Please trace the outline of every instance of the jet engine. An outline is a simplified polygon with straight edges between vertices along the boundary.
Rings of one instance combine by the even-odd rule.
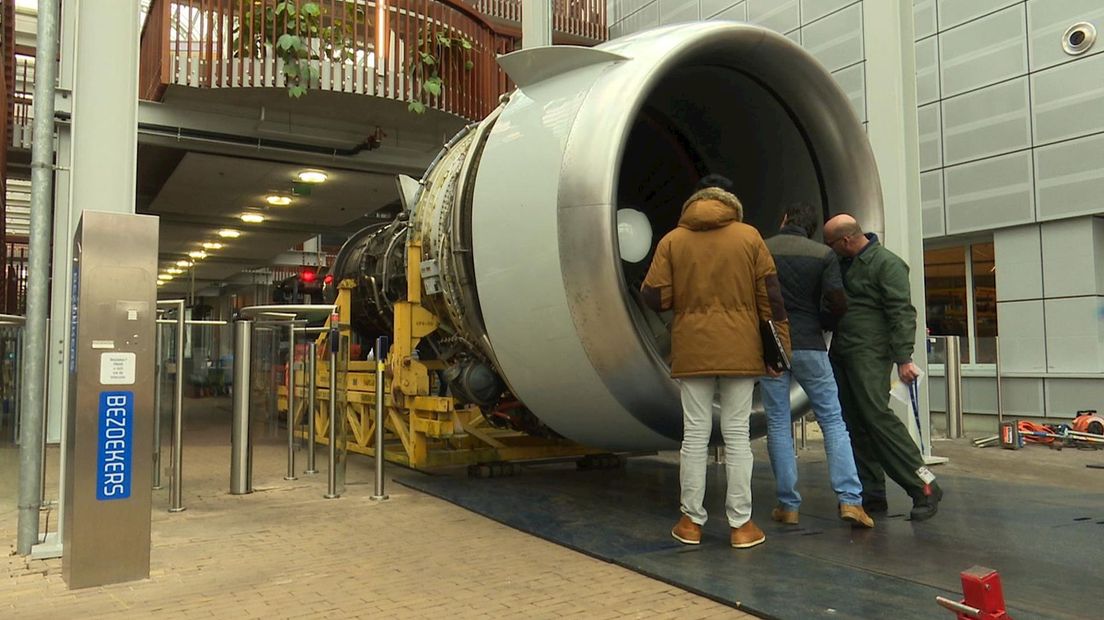
[[[445,362],[435,381],[442,394],[479,405],[490,420],[532,433],[560,435],[588,446],[616,450],[655,450],[678,446],[682,422],[679,392],[667,365],[669,318],[640,307],[631,291],[640,286],[658,240],[676,225],[682,204],[700,178],[713,172],[729,177],[745,208],[745,219],[768,237],[778,229],[784,207],[799,200],[820,208],[825,216],[848,211],[874,231],[882,228],[882,199],[875,162],[862,125],[830,74],[808,53],[785,37],[751,25],[720,22],[665,27],[610,41],[595,48],[551,47],[522,50],[499,60],[517,87],[489,117],[464,129],[445,146],[420,181],[400,178],[405,210],[396,220],[364,229],[348,241],[334,264],[335,281],[355,280],[353,328],[364,340],[391,333],[391,304],[406,292],[406,243],[412,239],[421,245],[422,304],[437,316],[442,327],[421,342],[417,355]],[[804,394],[794,389],[794,415],[807,410]],[[753,435],[766,432],[762,414],[753,415]]]

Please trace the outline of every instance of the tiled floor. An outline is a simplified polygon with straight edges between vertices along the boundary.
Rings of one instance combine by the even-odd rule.
[[[445,502],[392,483],[387,503],[370,502],[372,476],[367,458],[351,457],[346,495],[338,500],[324,500],[325,474],[284,482],[285,452],[278,436],[258,438],[254,464],[254,495],[228,495],[228,402],[208,401],[189,402],[185,436],[183,513],[168,514],[168,490],[155,491],[150,580],[69,592],[61,577],[61,560],[33,561],[12,554],[0,560],[0,618],[178,617],[185,618],[383,617],[604,618],[749,618],[746,614],[655,580],[519,532]],[[15,549],[17,449],[0,447],[0,540]],[[47,497],[56,497],[56,450],[51,450]],[[50,516],[52,530],[57,513]]]

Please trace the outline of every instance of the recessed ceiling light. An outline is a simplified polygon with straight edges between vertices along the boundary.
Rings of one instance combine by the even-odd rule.
[[[223,243],[213,242],[203,242],[202,246],[204,250],[217,250],[223,247]]]
[[[329,176],[323,171],[315,169],[301,170],[297,174],[297,178],[300,182],[314,184],[325,182]]]
[[[194,262],[187,260],[180,260],[175,263],[178,267],[189,267],[193,266]]]
[[[241,220],[246,223],[262,223],[265,221],[265,217],[263,215],[256,213],[243,213],[240,217]]]
[[[166,281],[172,280],[173,276],[169,274],[165,273],[162,273],[157,276],[158,281],[159,280]]]
[[[217,234],[221,237],[231,239],[240,237],[241,234],[240,231],[233,229],[220,229]]]
[[[183,270],[179,268],[173,267],[172,268],[166,269],[166,272],[170,274],[177,275],[182,274]]]
[[[285,206],[290,205],[292,201],[290,197],[282,195],[273,194],[265,197],[265,201],[269,204],[275,206]]]
[[[207,255],[205,251],[196,250],[188,253],[189,256],[194,259],[204,259]]]

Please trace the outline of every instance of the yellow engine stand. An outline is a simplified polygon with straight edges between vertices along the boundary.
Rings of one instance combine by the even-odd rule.
[[[489,425],[477,405],[460,406],[452,397],[431,396],[430,373],[445,368],[441,362],[419,360],[415,352],[420,341],[439,327],[438,318],[421,304],[422,284],[420,269],[423,248],[416,241],[407,245],[407,299],[394,304],[394,333],[385,366],[385,457],[390,461],[418,469],[429,469],[449,466],[589,455],[602,453],[562,439],[534,437],[515,431],[499,429]],[[349,451],[374,456],[376,363],[372,361],[347,361],[347,372],[341,372],[339,363],[337,411],[352,432],[345,445]],[[327,331],[318,337],[316,368],[315,441],[322,444],[328,443],[329,369]],[[344,280],[338,285],[337,310],[342,337],[349,335],[351,320],[351,292],[356,286],[352,280]],[[296,374],[296,409],[291,422],[300,427],[299,435],[304,436],[309,382],[303,372]],[[286,388],[280,388],[280,409],[287,412]],[[349,357],[346,350],[338,354]]]

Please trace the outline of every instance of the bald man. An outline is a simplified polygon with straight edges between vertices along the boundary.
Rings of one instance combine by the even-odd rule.
[[[876,235],[863,232],[857,221],[849,215],[838,215],[829,220],[824,226],[824,242],[839,256],[848,310],[837,326],[830,349],[830,356],[845,420],[850,434],[858,472],[863,485],[863,506],[867,512],[885,512],[888,508],[885,480],[887,474],[909,494],[913,501],[911,520],[923,521],[935,515],[943,493],[922,458],[906,427],[889,407],[890,374],[895,364],[902,383],[912,383],[920,374],[912,359],[917,314],[911,302],[908,267],[904,261],[880,244]]]

